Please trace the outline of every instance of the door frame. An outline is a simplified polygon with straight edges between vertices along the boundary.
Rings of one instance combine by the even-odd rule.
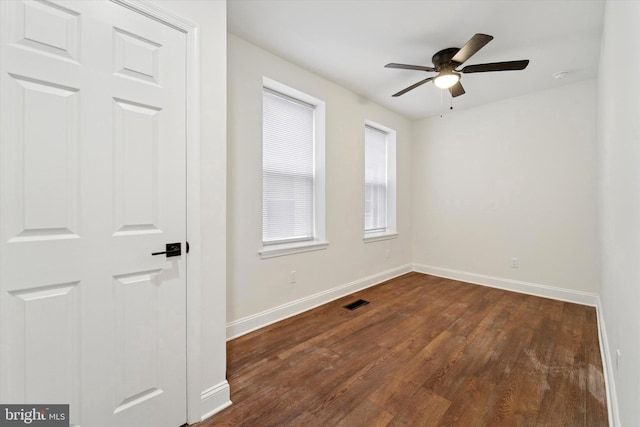
[[[200,75],[199,28],[196,24],[145,0],[105,0],[129,9],[181,32],[185,35],[186,43],[186,148],[186,234],[185,238],[189,243],[190,251],[186,259],[186,340],[185,344],[186,358],[186,422],[190,424],[201,421],[202,403],[201,399],[202,381],[201,298],[202,290],[201,269],[202,265],[201,242],[200,154]],[[0,342],[4,337],[0,336]]]
[[[201,211],[200,188],[200,102],[199,89],[200,83],[199,28],[196,24],[160,7],[143,0],[109,0],[115,3],[175,29],[185,34],[186,40],[186,184],[186,239],[189,244],[189,253],[186,259],[186,385],[187,418],[186,422],[190,424],[200,422],[202,418],[201,409],[202,371],[201,364],[201,266],[202,262],[201,247]]]

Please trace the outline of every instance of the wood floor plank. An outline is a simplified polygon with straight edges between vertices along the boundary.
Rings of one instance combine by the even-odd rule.
[[[351,427],[355,425],[364,425],[374,427],[383,427],[388,425],[394,417],[385,410],[366,399],[364,399],[358,406],[339,421],[335,426],[338,427]]]
[[[450,405],[450,401],[432,393],[421,387],[418,387],[403,401],[389,425],[394,427],[399,426],[403,426],[412,427],[416,425],[416,420],[420,420],[419,422],[421,427],[429,427],[436,426]]]
[[[230,426],[367,426],[571,426],[594,427],[607,426],[606,394],[601,359],[595,308],[505,291],[417,273],[410,273],[229,341],[228,346],[228,377],[233,405],[202,423],[197,427]],[[346,310],[342,306],[360,297],[371,303],[353,311]]]
[[[516,376],[514,366],[519,356],[519,349],[527,345],[532,338],[528,327],[534,323],[514,322],[516,313],[527,313],[529,301],[526,296],[507,295],[496,304],[496,308],[502,315],[485,316],[479,327],[468,337],[467,350],[460,355],[460,360],[447,378],[438,385],[435,391],[446,394],[453,403],[443,419],[442,425],[448,425],[454,422],[464,425],[465,423],[496,424],[501,419],[495,415],[510,412]],[[473,405],[467,404],[471,400]]]

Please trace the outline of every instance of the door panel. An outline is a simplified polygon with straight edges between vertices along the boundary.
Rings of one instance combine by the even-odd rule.
[[[14,357],[12,365],[13,369],[3,374],[3,381],[7,381],[11,387],[15,387],[12,402],[22,402],[22,395],[31,402],[44,402],[54,396],[77,407],[79,403],[80,377],[80,298],[77,281],[10,292],[5,320],[10,323],[17,333],[11,335],[11,341],[7,343],[13,350],[10,355]],[[42,363],[42,355],[46,355],[46,363]]]
[[[43,1],[25,1],[16,6],[14,17],[17,24],[14,28],[13,41],[18,44],[50,55],[54,55],[64,59],[78,61],[80,25],[79,13],[66,8],[59,4]]]
[[[114,161],[115,191],[116,234],[120,236],[133,233],[156,233],[161,232],[158,222],[158,194],[159,190],[158,151],[158,120],[162,112],[161,108],[119,99],[114,99],[114,131],[115,157]]]
[[[112,2],[102,1],[76,1],[15,0],[0,2],[2,10],[0,83],[3,95],[0,100],[0,370],[0,401],[22,403],[70,403],[72,425],[95,426],[179,426],[186,421],[186,255],[169,258],[150,254],[164,250],[165,243],[184,242],[186,234],[185,103],[185,36],[181,32]]]
[[[117,401],[116,414],[136,404],[153,397],[163,392],[159,375],[161,368],[158,346],[161,338],[159,331],[158,306],[158,294],[160,269],[154,271],[142,272],[114,277],[114,286],[116,341],[115,346],[117,364],[118,368],[115,377]]]
[[[29,241],[78,237],[78,166],[79,94],[77,89],[10,73],[8,80],[8,96],[13,99],[13,112],[10,124],[13,137],[11,155],[15,199],[11,205],[13,211],[8,224],[12,242]]]
[[[158,58],[162,45],[135,34],[131,33],[119,28],[114,28],[114,41],[115,73],[124,76],[154,84],[159,84],[159,67]]]

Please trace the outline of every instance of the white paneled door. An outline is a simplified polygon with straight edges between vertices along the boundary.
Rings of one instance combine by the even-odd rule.
[[[69,403],[71,425],[92,427],[115,426],[180,426],[186,421],[186,173],[185,88],[186,34],[117,3],[101,0],[87,1],[1,0],[0,105],[0,403]],[[182,243],[182,256],[151,255],[165,250],[166,243]]]

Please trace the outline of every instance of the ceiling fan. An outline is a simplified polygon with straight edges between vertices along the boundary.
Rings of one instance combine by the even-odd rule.
[[[464,94],[465,90],[460,82],[461,74],[484,72],[519,70],[525,69],[529,63],[529,60],[522,60],[469,65],[458,70],[457,68],[464,63],[494,38],[493,36],[484,34],[476,34],[461,48],[449,48],[441,50],[432,56],[433,67],[392,63],[385,65],[386,68],[394,68],[432,72],[438,72],[436,76],[426,78],[394,94],[393,97],[398,97],[432,80],[435,85],[443,89],[449,89],[452,97],[456,97]]]

